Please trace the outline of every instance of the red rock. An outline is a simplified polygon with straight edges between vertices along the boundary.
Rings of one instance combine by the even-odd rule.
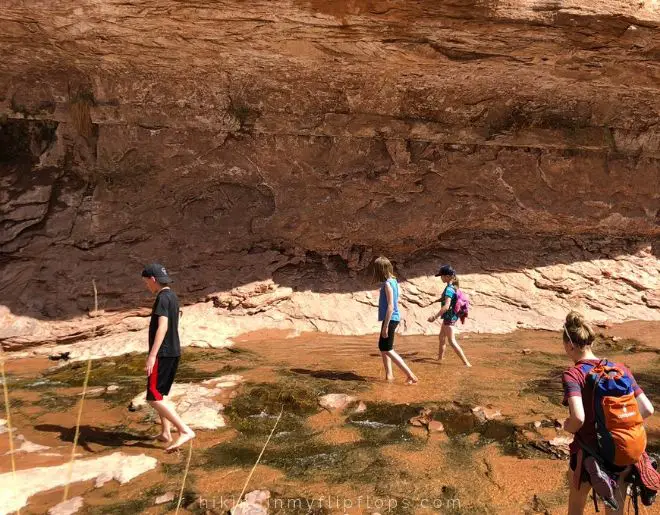
[[[174,500],[175,496],[173,492],[168,492],[164,494],[159,496],[155,499],[154,504],[158,505],[163,504],[170,502]]]
[[[642,297],[643,302],[650,308],[655,309],[660,309],[660,289],[656,289],[656,290],[644,293]]]
[[[658,261],[647,242],[657,240],[656,162],[660,144],[657,125],[658,84],[654,59],[629,59],[630,54],[653,55],[658,14],[633,2],[584,0],[578,8],[536,9],[534,1],[510,0],[485,9],[472,9],[459,2],[413,2],[394,10],[388,1],[359,2],[227,3],[194,15],[185,3],[165,0],[148,16],[135,16],[136,3],[119,1],[103,8],[80,9],[77,2],[63,0],[47,10],[35,10],[29,2],[11,2],[0,22],[0,42],[6,50],[0,72],[3,148],[13,149],[0,166],[0,252],[2,256],[0,295],[9,316],[0,325],[0,342],[8,351],[49,343],[68,344],[108,336],[116,353],[138,348],[118,343],[130,329],[120,321],[130,309],[149,308],[153,299],[140,292],[140,265],[158,256],[174,274],[176,290],[186,305],[208,300],[231,329],[193,339],[214,347],[237,335],[264,328],[355,334],[377,331],[362,280],[372,258],[383,248],[407,270],[401,303],[421,309],[409,311],[405,331],[423,333],[438,330],[426,322],[437,300],[436,257],[449,249],[465,271],[466,290],[473,295],[474,309],[464,328],[476,332],[509,332],[518,326],[557,330],[569,305],[585,305],[595,318],[658,320]],[[570,53],[575,48],[600,48],[598,66]],[[92,277],[98,286],[99,316],[87,319],[94,305]],[[36,38],[24,27],[34,27],[49,37]],[[268,23],[268,31],[254,30],[258,19]],[[291,19],[297,26],[295,45],[291,43]],[[548,33],[563,35],[549,44]]]
[[[409,424],[416,427],[423,427],[427,424],[424,424],[422,420],[418,417],[414,417],[409,420]]]
[[[428,425],[428,428],[429,432],[444,432],[444,426],[441,422],[433,420],[431,420]]]
[[[78,512],[83,506],[84,502],[82,497],[78,496],[61,502],[48,510],[48,515],[72,515]]]
[[[494,420],[498,420],[503,418],[501,412],[492,408],[478,406],[472,409],[472,411],[475,416],[479,421],[484,422]]]
[[[558,436],[548,442],[551,446],[556,447],[567,453],[569,452],[569,445],[573,440],[573,436],[572,435],[568,436]]]
[[[332,411],[337,410],[342,410],[348,406],[348,405],[357,400],[355,397],[344,394],[328,394],[319,398],[319,402],[320,406],[324,408]]]

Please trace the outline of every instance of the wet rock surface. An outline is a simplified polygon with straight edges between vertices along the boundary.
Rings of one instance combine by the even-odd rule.
[[[196,402],[202,389],[218,393],[212,400],[223,405],[224,427],[197,431],[181,506],[190,513],[217,510],[222,497],[226,509],[277,513],[307,513],[313,501],[318,513],[346,512],[342,505],[369,496],[368,512],[387,513],[388,502],[404,512],[424,512],[421,503],[426,499],[466,513],[521,513],[541,506],[553,515],[565,514],[567,495],[565,480],[569,435],[556,429],[554,421],[566,416],[565,408],[554,402],[555,388],[561,392],[560,371],[568,366],[559,332],[519,331],[510,335],[472,335],[464,343],[474,367],[467,371],[453,354],[441,365],[434,360],[437,338],[410,336],[397,339],[397,348],[421,380],[415,387],[406,386],[400,373],[391,384],[381,377],[382,363],[373,339],[312,334],[293,339],[268,335],[246,339],[230,349],[186,349],[179,370],[182,387],[189,389],[187,401]],[[126,407],[144,388],[144,354],[101,359],[92,364],[89,389],[115,384],[121,389],[86,398],[75,465],[120,452],[132,458],[146,453],[158,465],[120,486],[111,468],[72,485],[71,496],[82,496],[88,513],[139,513],[150,510],[175,510],[187,461],[187,449],[176,455],[164,454],[164,444],[152,440],[159,428],[144,408],[131,412]],[[44,358],[36,364],[30,358],[9,363],[8,377],[15,434],[49,449],[19,454],[19,471],[66,466],[74,435],[74,426],[86,364],[75,362],[62,365]],[[640,324],[603,328],[597,352],[627,363],[649,395],[654,396],[658,380],[654,364],[657,347],[655,324]],[[46,512],[61,501],[61,486],[28,495],[28,508],[34,512]],[[324,409],[318,400],[330,395],[335,399],[355,398],[343,409]],[[272,436],[247,487],[257,497],[238,497],[271,432]],[[647,423],[650,447],[657,446],[660,427],[654,417]],[[2,478],[11,473],[8,460],[0,460]],[[175,497],[156,506],[156,500],[170,491]],[[0,454],[7,452],[5,438],[0,438]],[[628,343],[635,338],[635,350]]]
[[[17,471],[15,477],[11,472],[0,475],[5,492],[0,501],[0,510],[5,513],[16,511],[27,504],[29,497],[39,492],[63,486],[67,481],[68,464],[52,467],[42,467]],[[87,481],[96,478],[96,487],[100,487],[111,480],[115,480],[122,484],[126,483],[143,473],[156,467],[157,463],[156,459],[145,455],[131,456],[118,452],[100,458],[77,461],[73,469],[72,482]]]
[[[48,515],[72,515],[78,512],[83,506],[84,502],[82,497],[75,497],[65,501],[64,501],[49,509],[48,511]]]
[[[212,382],[199,385],[187,383],[174,384],[166,399],[176,410],[184,422],[194,429],[205,429],[212,430],[226,426],[222,413],[224,405],[214,399],[222,394],[224,389],[234,386],[241,380],[240,376],[227,376],[225,377],[217,378]],[[129,403],[130,411],[149,410],[152,416],[156,415],[154,410],[149,407],[146,398],[146,392],[142,392]],[[214,384],[223,382],[229,385],[225,387]]]
[[[340,411],[346,408],[350,404],[357,401],[355,397],[345,394],[340,394],[332,393],[323,396],[319,398],[319,405],[324,408],[330,410],[336,410]]]

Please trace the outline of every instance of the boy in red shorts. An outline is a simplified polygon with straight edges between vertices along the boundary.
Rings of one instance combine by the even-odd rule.
[[[169,394],[177,369],[181,353],[178,330],[179,312],[179,303],[176,295],[169,285],[172,281],[163,265],[154,263],[146,266],[142,272],[142,278],[148,290],[156,296],[152,311],[149,329],[149,353],[145,367],[148,379],[147,384],[147,401],[158,413],[161,419],[162,431],[157,439],[170,444],[165,450],[170,452],[176,450],[188,441],[194,438],[195,434],[189,426],[185,424],[172,406],[165,403],[162,398]],[[171,429],[172,425],[178,430],[179,435],[176,441],[172,441]]]

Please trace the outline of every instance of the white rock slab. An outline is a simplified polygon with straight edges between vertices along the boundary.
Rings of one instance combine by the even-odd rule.
[[[0,514],[12,513],[26,506],[30,497],[40,492],[62,487],[67,483],[69,463],[56,466],[32,468],[16,471],[15,478],[11,472],[0,475],[0,485],[2,485],[2,494],[0,498]],[[119,452],[106,456],[74,461],[71,483],[92,480],[102,475],[106,478],[117,480],[120,484],[124,484],[144,473],[155,468],[158,462],[155,458],[144,455],[129,455]]]

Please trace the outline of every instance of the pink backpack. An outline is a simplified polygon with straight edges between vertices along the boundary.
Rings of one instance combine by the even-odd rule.
[[[460,319],[462,324],[464,324],[465,320],[468,316],[469,312],[470,302],[468,297],[462,290],[458,289],[456,291],[456,300],[454,306],[454,312]]]

